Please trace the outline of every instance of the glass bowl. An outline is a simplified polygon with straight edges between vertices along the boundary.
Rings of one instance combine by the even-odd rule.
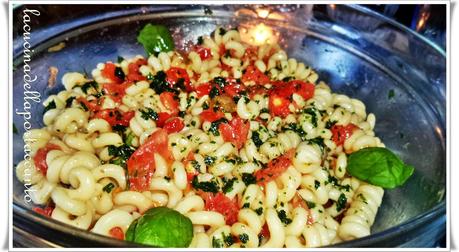
[[[387,146],[416,168],[415,173],[403,187],[386,191],[370,236],[334,245],[336,247],[432,247],[446,231],[446,103],[445,99],[446,81],[446,53],[429,41],[399,24],[363,7],[351,5],[278,5],[274,6],[246,5],[21,5],[14,8],[13,51],[14,61],[13,84],[13,120],[19,131],[13,135],[13,163],[17,164],[23,157],[23,118],[14,112],[23,108],[24,97],[23,86],[23,60],[22,11],[26,8],[40,10],[41,16],[32,16],[32,32],[30,42],[35,51],[29,64],[38,78],[31,87],[41,94],[42,99],[63,89],[60,80],[64,72],[70,71],[89,72],[100,62],[115,61],[119,55],[127,58],[139,54],[145,54],[144,49],[136,41],[137,32],[148,22],[166,25],[173,34],[177,48],[183,49],[199,36],[209,34],[217,25],[250,29],[262,23],[272,29],[276,38],[289,55],[313,67],[319,73],[320,79],[329,84],[334,92],[343,93],[361,100],[367,105],[367,111],[375,114],[377,119],[375,131]],[[16,246],[112,247],[140,245],[117,240],[80,230],[37,214],[30,209],[34,206],[24,201],[24,187],[11,171],[13,178],[13,218],[14,242]],[[42,105],[34,104],[30,121],[33,128],[42,126]],[[49,66],[58,66],[58,86],[47,87]],[[48,52],[48,48],[64,41],[66,47],[56,52]]]

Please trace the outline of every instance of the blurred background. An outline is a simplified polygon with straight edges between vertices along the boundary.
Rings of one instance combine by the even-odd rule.
[[[428,38],[445,50],[446,46],[446,5],[432,4],[415,5],[409,4],[373,4],[369,5],[362,5],[368,8],[378,12],[402,24]]]

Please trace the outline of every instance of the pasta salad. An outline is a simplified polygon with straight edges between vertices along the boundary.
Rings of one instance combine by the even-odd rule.
[[[312,68],[292,58],[276,44],[251,45],[242,41],[238,29],[225,30],[219,26],[210,36],[203,36],[186,52],[175,51],[172,38],[164,26],[149,24],[142,29],[138,38],[150,56],[138,56],[99,63],[90,76],[77,72],[66,72],[62,78],[63,91],[50,96],[44,101],[43,128],[26,131],[23,141],[29,145],[32,159],[20,162],[16,167],[16,177],[22,182],[29,181],[36,212],[75,227],[115,238],[158,247],[287,247],[319,247],[368,236],[384,194],[384,189],[402,185],[414,171],[388,150],[374,132],[376,118],[360,100],[332,92]]]

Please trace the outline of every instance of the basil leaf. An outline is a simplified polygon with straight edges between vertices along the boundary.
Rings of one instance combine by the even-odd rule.
[[[406,165],[401,159],[387,148],[373,147],[365,148],[351,154],[348,159],[347,171],[353,176],[368,183],[390,189],[403,185],[414,172],[414,168],[410,165]]]
[[[147,24],[140,32],[136,40],[143,45],[148,55],[154,54],[155,56],[161,52],[166,52],[174,50],[174,43],[171,35],[166,27],[162,25]]]

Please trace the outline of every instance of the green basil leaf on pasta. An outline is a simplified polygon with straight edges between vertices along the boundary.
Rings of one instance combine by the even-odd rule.
[[[125,238],[127,241],[131,241],[147,245],[164,248],[169,248],[188,247],[193,237],[193,226],[191,220],[177,211],[166,207],[155,207],[157,208],[152,208],[147,211],[130,225],[126,233]]]
[[[365,148],[351,154],[348,159],[347,171],[353,176],[368,183],[390,189],[403,185],[414,172],[414,168],[411,166],[406,164],[396,155],[387,148],[373,147]]]
[[[162,25],[147,24],[140,32],[137,38],[138,42],[142,44],[149,56],[152,54],[157,55],[161,52],[166,52],[174,50],[174,42],[170,33],[166,27]]]

